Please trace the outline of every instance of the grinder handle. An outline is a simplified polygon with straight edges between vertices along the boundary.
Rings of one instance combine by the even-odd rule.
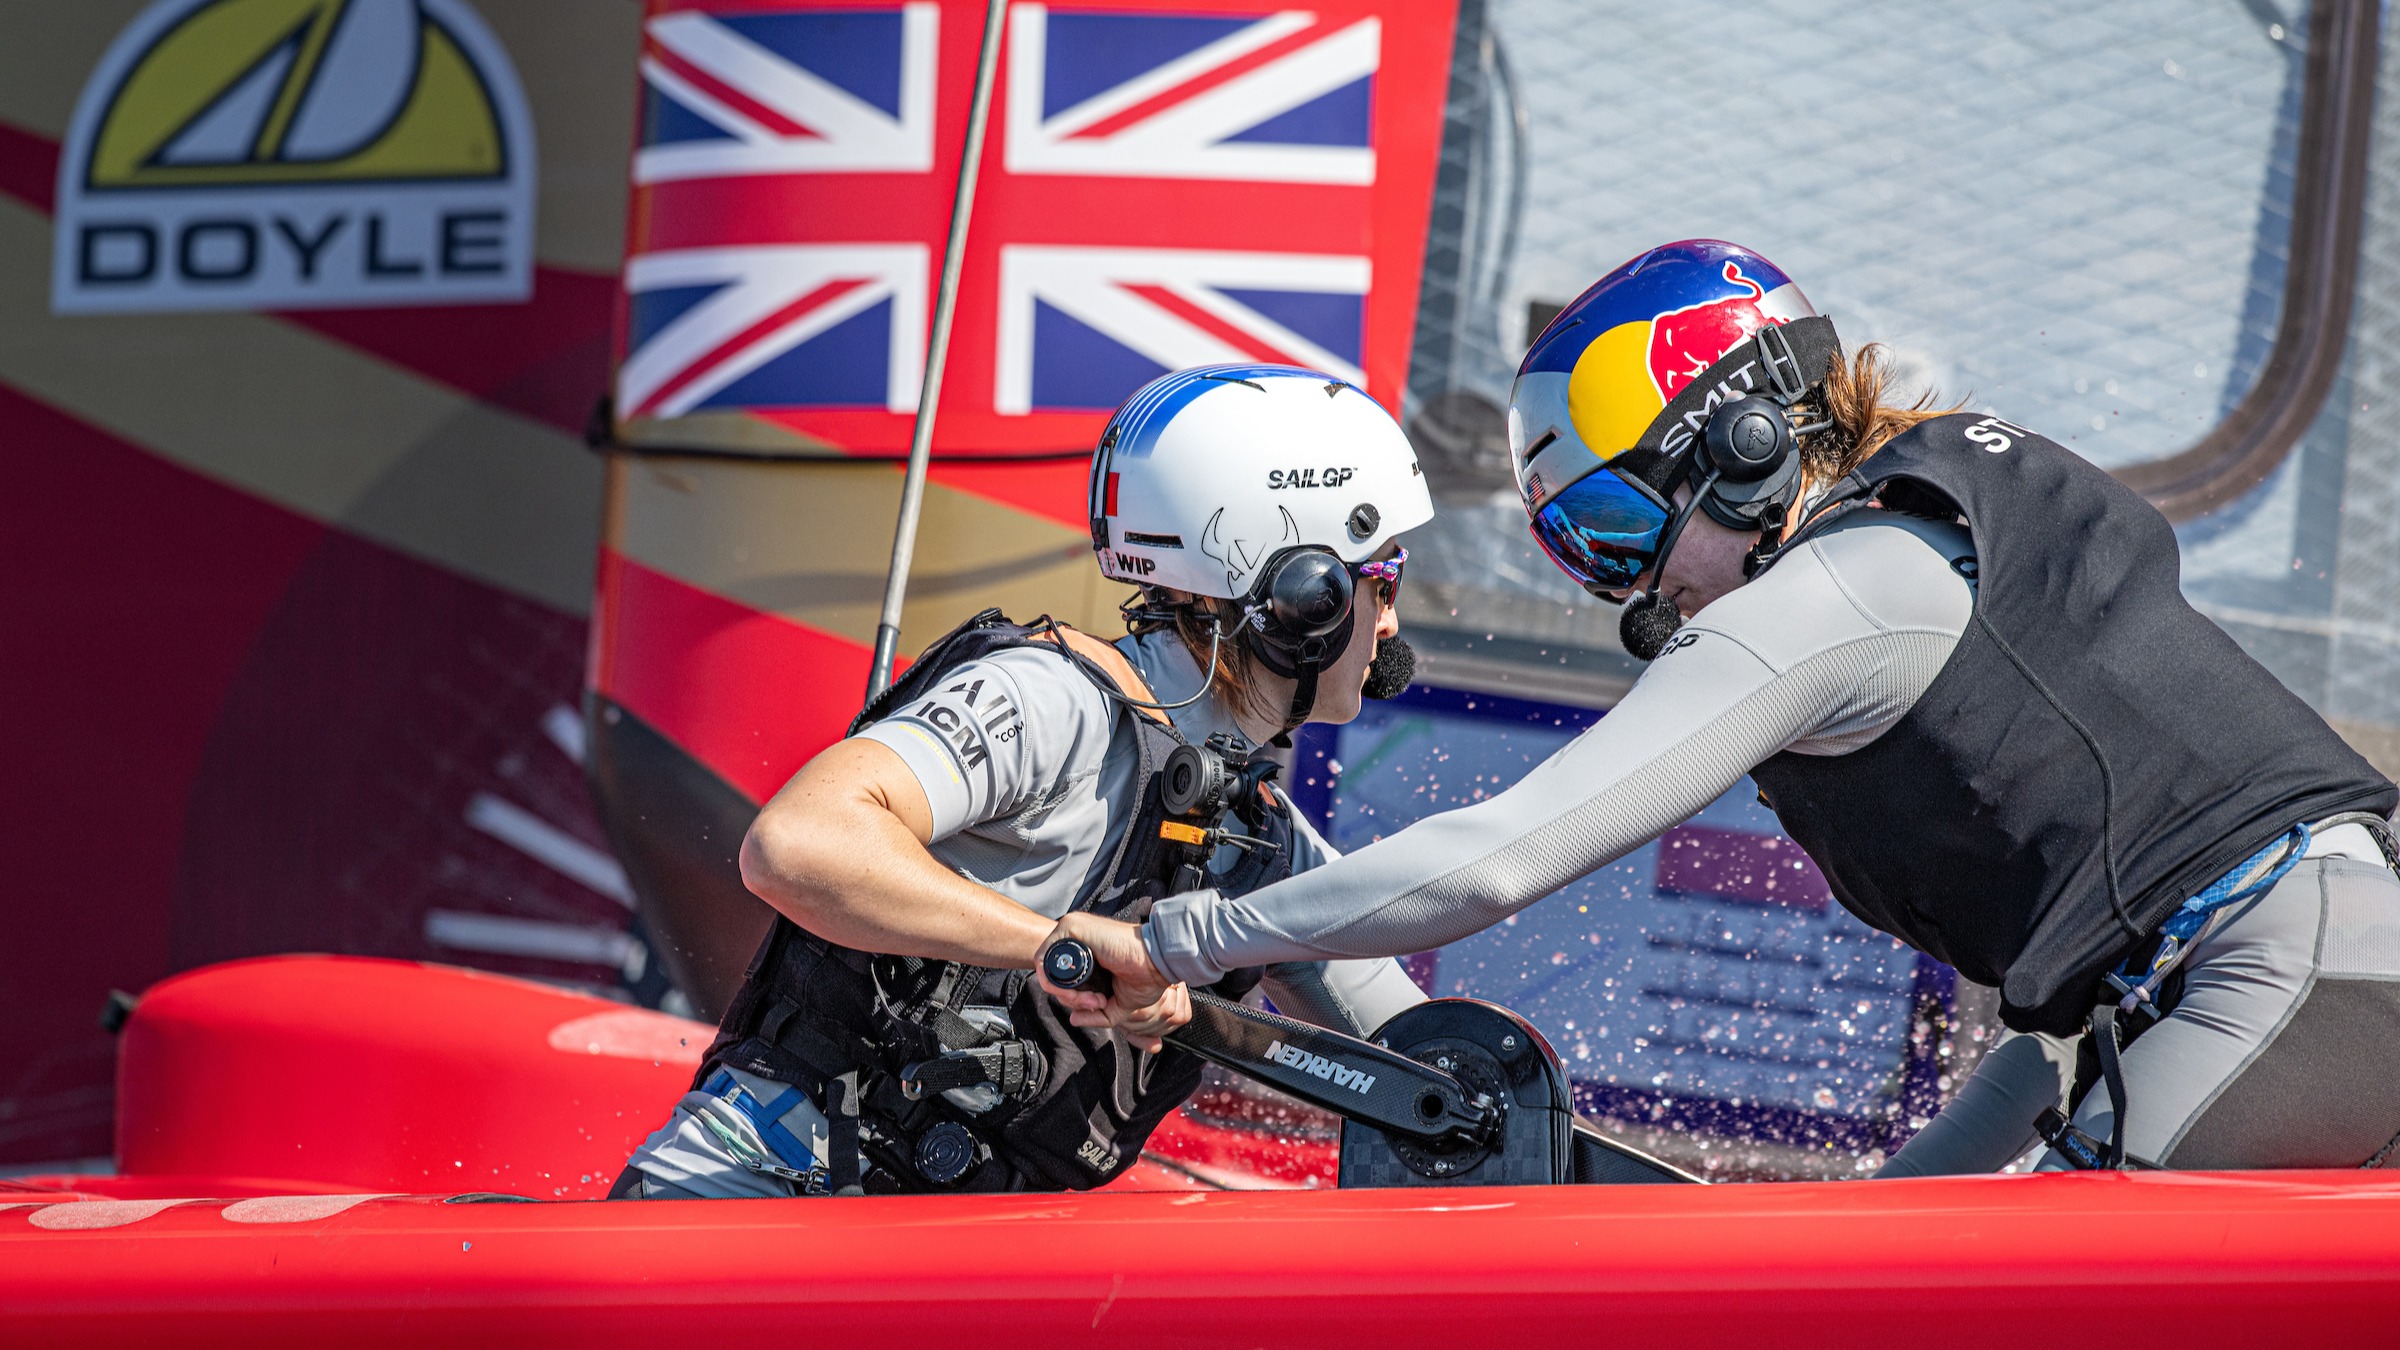
[[[1364,1040],[1241,1005],[1203,991],[1191,992],[1193,1020],[1166,1033],[1164,1039],[1186,1051],[1331,1112],[1404,1137],[1437,1140],[1458,1136],[1489,1140],[1502,1125],[1503,1109],[1440,1069]],[[1049,945],[1040,956],[1042,974],[1060,988],[1110,992],[1111,978],[1084,941],[1067,936]],[[1339,1070],[1348,1076],[1339,1084],[1320,1073]]]
[[[1109,971],[1099,965],[1088,944],[1074,937],[1066,937],[1055,942],[1045,949],[1040,959],[1043,974],[1053,984],[1062,989],[1076,990],[1087,989],[1105,995],[1113,993],[1113,979]]]

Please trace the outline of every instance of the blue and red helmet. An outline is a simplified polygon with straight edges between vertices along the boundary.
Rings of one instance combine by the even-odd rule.
[[[1610,272],[1564,309],[1535,341],[1520,366],[1507,418],[1516,480],[1537,540],[1560,567],[1594,592],[1624,589],[1653,561],[1672,510],[1671,495],[1688,470],[1708,413],[1721,403],[1767,390],[1753,337],[1762,329],[1817,317],[1806,298],[1780,268],[1747,248],[1717,240],[1686,240],[1653,249]],[[1821,335],[1805,347],[1820,358],[1832,340],[1829,324]],[[1806,383],[1814,384],[1822,369],[1807,372]]]

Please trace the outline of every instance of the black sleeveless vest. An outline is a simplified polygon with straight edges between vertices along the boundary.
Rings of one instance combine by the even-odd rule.
[[[722,1064],[805,1089],[824,1107],[832,1125],[830,1183],[837,1191],[1085,1189],[1104,1184],[1133,1164],[1150,1132],[1200,1085],[1204,1064],[1178,1047],[1144,1054],[1110,1031],[1076,1027],[1025,970],[1001,970],[855,950],[830,943],[778,914],[693,1081],[697,1087]],[[1110,854],[1095,861],[1075,901],[1074,909],[1138,921],[1192,855],[1163,837],[1162,769],[1181,738],[1168,726],[1118,705],[1116,737],[1132,737],[1139,759],[1132,786],[1140,805]],[[992,608],[931,645],[897,682],[853,720],[851,735],[930,691],[947,672],[1000,650],[1030,646],[1054,653],[1105,690],[1116,689],[1108,673],[1043,635],[1048,625],[1017,626]],[[1246,851],[1228,873],[1208,873],[1202,883],[1238,895],[1291,875],[1293,831],[1279,796],[1253,835],[1272,847]],[[965,1112],[936,1090],[906,1095],[901,1071],[962,1051],[975,1052],[1000,1100],[986,1111]],[[914,1143],[943,1121],[965,1125],[991,1160],[945,1188],[918,1174]],[[1237,998],[1256,985],[1262,973],[1242,970],[1215,988]]]
[[[1888,443],[1844,484],[1849,502],[1801,531],[1793,543],[1868,504],[1966,521],[1975,542],[1979,587],[1973,615],[1954,652],[1908,715],[1865,748],[1836,757],[1778,753],[1752,775],[1786,830],[1819,863],[1840,903],[1862,920],[2003,991],[2002,1020],[2016,1029],[2073,1034],[2094,1004],[2101,978],[2191,895],[2295,824],[2354,809],[2390,814],[2400,794],[2303,703],[2182,597],[2177,543],[2167,520],[2131,490],[2061,446],[1997,419],[1960,413],[1926,422]]]

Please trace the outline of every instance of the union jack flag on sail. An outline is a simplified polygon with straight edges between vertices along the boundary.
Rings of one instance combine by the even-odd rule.
[[[933,167],[933,111],[938,6],[912,2],[896,10],[739,13],[680,12],[657,15],[646,24],[640,68],[644,91],[643,143],[634,160],[635,183],[733,175],[824,172],[923,172]]]
[[[1341,0],[1301,10],[1242,2],[1193,13],[1142,0],[1015,2],[1007,16],[1004,58],[958,307],[936,451],[1041,452],[1088,446],[1106,411],[1155,374],[1185,365],[1233,361],[1300,363],[1336,373],[1396,407],[1405,372],[1448,70],[1453,0]],[[732,410],[857,454],[896,453],[905,448],[984,8],[958,0],[856,8],[809,0],[651,0],[642,68],[644,101],[618,410],[632,420]]]
[[[1289,10],[1254,19],[1150,14],[1052,13],[1047,5],[1027,3],[1013,7],[1007,165],[1014,172],[1365,184],[1375,180],[1372,110],[1381,32],[1379,19],[1328,20],[1312,12]]]
[[[925,244],[807,245],[682,249],[636,256],[626,268],[631,352],[619,374],[621,404],[628,416],[676,416],[703,409],[762,406],[879,405],[895,413],[914,412],[924,348],[924,293],[929,257]]]
[[[1371,262],[1365,256],[1011,245],[1002,247],[995,406],[1003,413],[1027,413],[1039,408],[1111,408],[1152,375],[1188,366],[1253,361],[1303,365],[1364,385],[1360,359]]]

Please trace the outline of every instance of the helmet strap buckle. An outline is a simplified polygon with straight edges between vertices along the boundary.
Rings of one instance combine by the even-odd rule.
[[[1779,555],[1787,530],[1787,508],[1782,502],[1776,502],[1769,505],[1760,515],[1759,522],[1761,533],[1758,541],[1744,556],[1742,569],[1745,580],[1753,579]]]
[[[1761,327],[1754,336],[1754,344],[1776,400],[1787,407],[1800,399],[1805,392],[1807,384],[1800,364],[1780,326],[1769,324]]]

